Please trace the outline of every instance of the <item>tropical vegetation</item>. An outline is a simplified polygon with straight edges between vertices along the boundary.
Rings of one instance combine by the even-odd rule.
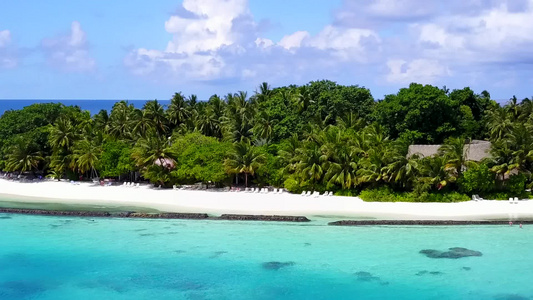
[[[253,94],[242,92],[211,96],[207,101],[199,101],[197,95],[174,94],[167,106],[156,100],[148,101],[140,108],[127,101],[118,101],[110,111],[102,110],[94,115],[75,106],[66,106],[60,103],[33,104],[23,109],[6,111],[0,118],[0,170],[44,177],[77,179],[114,178],[118,180],[145,181],[165,187],[176,185],[202,183],[206,187],[243,186],[270,186],[284,188],[295,194],[305,190],[332,191],[339,195],[359,195],[368,201],[463,201],[476,194],[494,197],[523,196],[532,184],[533,158],[533,99],[518,100],[515,96],[503,105],[491,99],[487,90],[477,94],[469,88],[454,90],[415,83],[377,101],[368,89],[360,86],[343,86],[330,81],[316,81],[300,86],[293,85],[274,88],[263,82]],[[472,161],[465,150],[473,139],[491,141],[490,156],[480,161]],[[437,154],[425,157],[418,153],[408,153],[411,144],[442,144]]]

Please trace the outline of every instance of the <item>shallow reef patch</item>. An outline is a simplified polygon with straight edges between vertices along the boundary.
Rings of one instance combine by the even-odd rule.
[[[264,262],[262,265],[263,268],[267,270],[278,270],[287,267],[295,265],[295,262],[284,262],[273,261],[269,262]]]
[[[448,251],[443,251],[431,249],[425,249],[418,252],[422,254],[423,254],[430,258],[441,258],[456,259],[473,256],[482,256],[482,253],[479,251],[471,250],[466,248],[458,247],[453,247],[448,249]]]

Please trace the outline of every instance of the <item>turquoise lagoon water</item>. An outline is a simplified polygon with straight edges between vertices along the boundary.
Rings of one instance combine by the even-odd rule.
[[[0,214],[0,299],[528,299],[533,297],[533,227],[483,226],[431,227],[409,226],[331,227],[320,221],[303,224],[190,220],[144,220],[54,217]],[[455,259],[431,259],[418,252],[423,249],[445,250],[451,247],[462,247],[483,252],[483,256]]]

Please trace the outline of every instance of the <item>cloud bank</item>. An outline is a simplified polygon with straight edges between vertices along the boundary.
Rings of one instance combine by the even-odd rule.
[[[373,0],[355,1],[345,0],[342,5],[334,14],[334,20],[315,35],[305,31],[289,32],[278,41],[271,40],[263,36],[256,21],[250,11],[246,0],[184,0],[179,13],[170,17],[165,23],[164,29],[173,36],[165,49],[138,48],[130,52],[123,63],[134,75],[155,77],[173,82],[214,82],[227,80],[256,83],[263,80],[274,82],[295,82],[326,78],[339,79],[355,83],[361,80],[379,85],[404,85],[410,82],[416,82],[437,84],[456,81],[465,84],[496,84],[509,81],[509,77],[517,76],[516,69],[528,69],[533,61],[533,21],[533,0],[480,0],[476,1],[450,0],[445,3],[417,0]],[[505,79],[489,73],[506,68]],[[532,80],[531,71],[527,71],[527,79]]]

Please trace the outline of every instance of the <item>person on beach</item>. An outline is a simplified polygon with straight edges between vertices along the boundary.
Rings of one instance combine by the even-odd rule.
[[[520,223],[519,227],[522,228],[522,223]]]
[[[511,221],[509,221],[509,226],[512,226],[513,224],[513,222]]]

